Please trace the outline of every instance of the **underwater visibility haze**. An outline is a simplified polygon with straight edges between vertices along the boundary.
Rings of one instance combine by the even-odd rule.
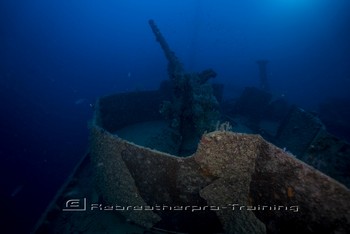
[[[168,79],[167,61],[149,26],[149,19],[154,20],[186,71],[196,72],[211,68],[218,74],[209,82],[224,84],[223,98],[229,100],[238,99],[245,87],[260,87],[259,68],[257,61],[267,60],[266,73],[270,92],[275,97],[281,97],[294,104],[323,118],[331,133],[350,142],[350,37],[350,2],[346,0],[220,0],[216,1],[204,0],[107,0],[103,1],[85,0],[68,1],[20,0],[2,0],[0,5],[0,93],[2,101],[0,123],[1,134],[0,153],[0,199],[1,205],[0,233],[29,233],[41,215],[81,158],[87,153],[89,136],[88,125],[93,115],[96,101],[99,97],[111,94],[158,89],[162,81]]]

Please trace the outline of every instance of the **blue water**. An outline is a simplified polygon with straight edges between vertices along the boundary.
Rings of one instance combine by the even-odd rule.
[[[230,97],[246,86],[259,86],[257,59],[269,59],[268,74],[271,90],[276,96],[283,95],[290,101],[308,110],[316,110],[319,103],[331,97],[350,98],[350,0],[220,0],[216,1],[204,0],[105,0],[101,1],[85,0],[1,0],[0,5],[0,90],[1,105],[0,126],[1,131],[0,196],[0,233],[27,233],[31,228],[78,161],[86,152],[88,144],[87,124],[93,113],[91,106],[99,96],[120,92],[156,89],[161,81],[167,78],[167,62],[148,25],[148,19],[154,19],[171,47],[183,63],[186,71],[200,71],[211,67],[219,74],[215,81],[226,84],[225,96]]]

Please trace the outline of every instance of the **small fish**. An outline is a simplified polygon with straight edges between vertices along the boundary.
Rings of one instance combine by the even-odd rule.
[[[19,185],[12,191],[11,196],[12,197],[16,197],[14,196],[18,195],[18,193],[20,193],[23,188],[23,185]]]
[[[84,98],[80,98],[82,99],[79,99],[74,102],[76,104],[74,105],[79,105],[85,102],[87,100]]]

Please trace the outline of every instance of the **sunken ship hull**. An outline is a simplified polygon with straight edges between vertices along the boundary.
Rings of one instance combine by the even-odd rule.
[[[90,124],[90,151],[77,166],[35,228],[34,233],[298,233],[348,233],[350,226],[349,156],[350,152],[349,144],[329,134],[316,116],[299,108],[287,105],[281,100],[273,101],[268,91],[267,78],[262,74],[262,89],[247,88],[238,100],[231,102],[221,102],[222,85],[208,84],[208,80],[215,77],[216,73],[210,69],[197,73],[186,73],[152,19],[150,25],[169,62],[168,70],[170,81],[163,83],[159,90],[118,94],[102,97],[96,103],[94,117]],[[260,70],[264,74],[267,61],[259,62]]]

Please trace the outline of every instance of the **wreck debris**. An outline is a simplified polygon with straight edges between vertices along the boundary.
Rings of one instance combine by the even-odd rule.
[[[192,157],[181,158],[144,148],[127,142],[110,134],[106,131],[101,131],[100,126],[93,126],[92,131],[92,140],[91,153],[96,179],[96,183],[99,193],[107,203],[116,203],[122,206],[133,206],[145,204],[152,207],[161,204],[167,205],[166,211],[162,208],[137,215],[139,211],[128,211],[122,212],[126,217],[136,223],[148,227],[154,227],[172,231],[185,232],[190,232],[192,227],[199,232],[203,232],[211,226],[213,232],[238,233],[295,233],[299,232],[318,233],[322,231],[329,233],[337,232],[342,233],[349,229],[350,191],[344,186],[265,141],[260,137],[256,135],[237,134],[229,132],[214,132],[203,135],[196,153]],[[177,206],[198,210],[191,212],[181,210],[169,212],[168,208]],[[104,167],[97,167],[98,163],[102,163]],[[207,207],[205,212],[202,207]],[[188,220],[192,221],[189,226]]]
[[[322,102],[319,106],[319,116],[322,121],[330,132],[335,134],[340,137],[350,142],[350,125],[349,121],[350,117],[350,108],[349,110],[350,103],[350,99],[342,98],[330,98]]]
[[[218,101],[214,95],[212,85],[207,83],[209,79],[216,77],[216,73],[211,68],[198,73],[187,73],[185,72],[181,63],[173,51],[171,50],[156,24],[153,20],[149,20],[149,24],[168,61],[168,74],[173,88],[171,101],[164,102],[160,111],[165,114],[166,117],[171,120],[171,126],[175,129],[177,129],[183,140],[180,154],[184,155],[188,155],[194,152],[197,143],[202,133],[207,130],[211,131],[215,128],[215,124],[219,120]]]
[[[225,117],[232,123],[240,123],[244,121],[244,126],[249,127],[250,133],[258,133],[270,142],[284,149],[299,159],[346,185],[350,188],[350,144],[347,142],[331,134],[316,114],[302,109],[294,105],[290,105],[282,98],[273,100],[271,94],[260,89],[252,87],[247,87],[239,98],[234,103],[230,103],[230,107],[224,106],[224,111]],[[235,126],[240,124],[232,124]]]
[[[253,87],[246,87],[243,92],[235,104],[235,114],[237,114],[244,115],[257,124],[263,118],[266,111],[272,98],[271,94],[263,90]]]
[[[336,137],[329,133],[319,118],[313,114],[294,106],[291,109],[286,117],[279,127],[277,137],[274,143],[279,146],[287,149],[297,156],[297,158],[305,162],[326,174],[350,187],[350,144]]]

